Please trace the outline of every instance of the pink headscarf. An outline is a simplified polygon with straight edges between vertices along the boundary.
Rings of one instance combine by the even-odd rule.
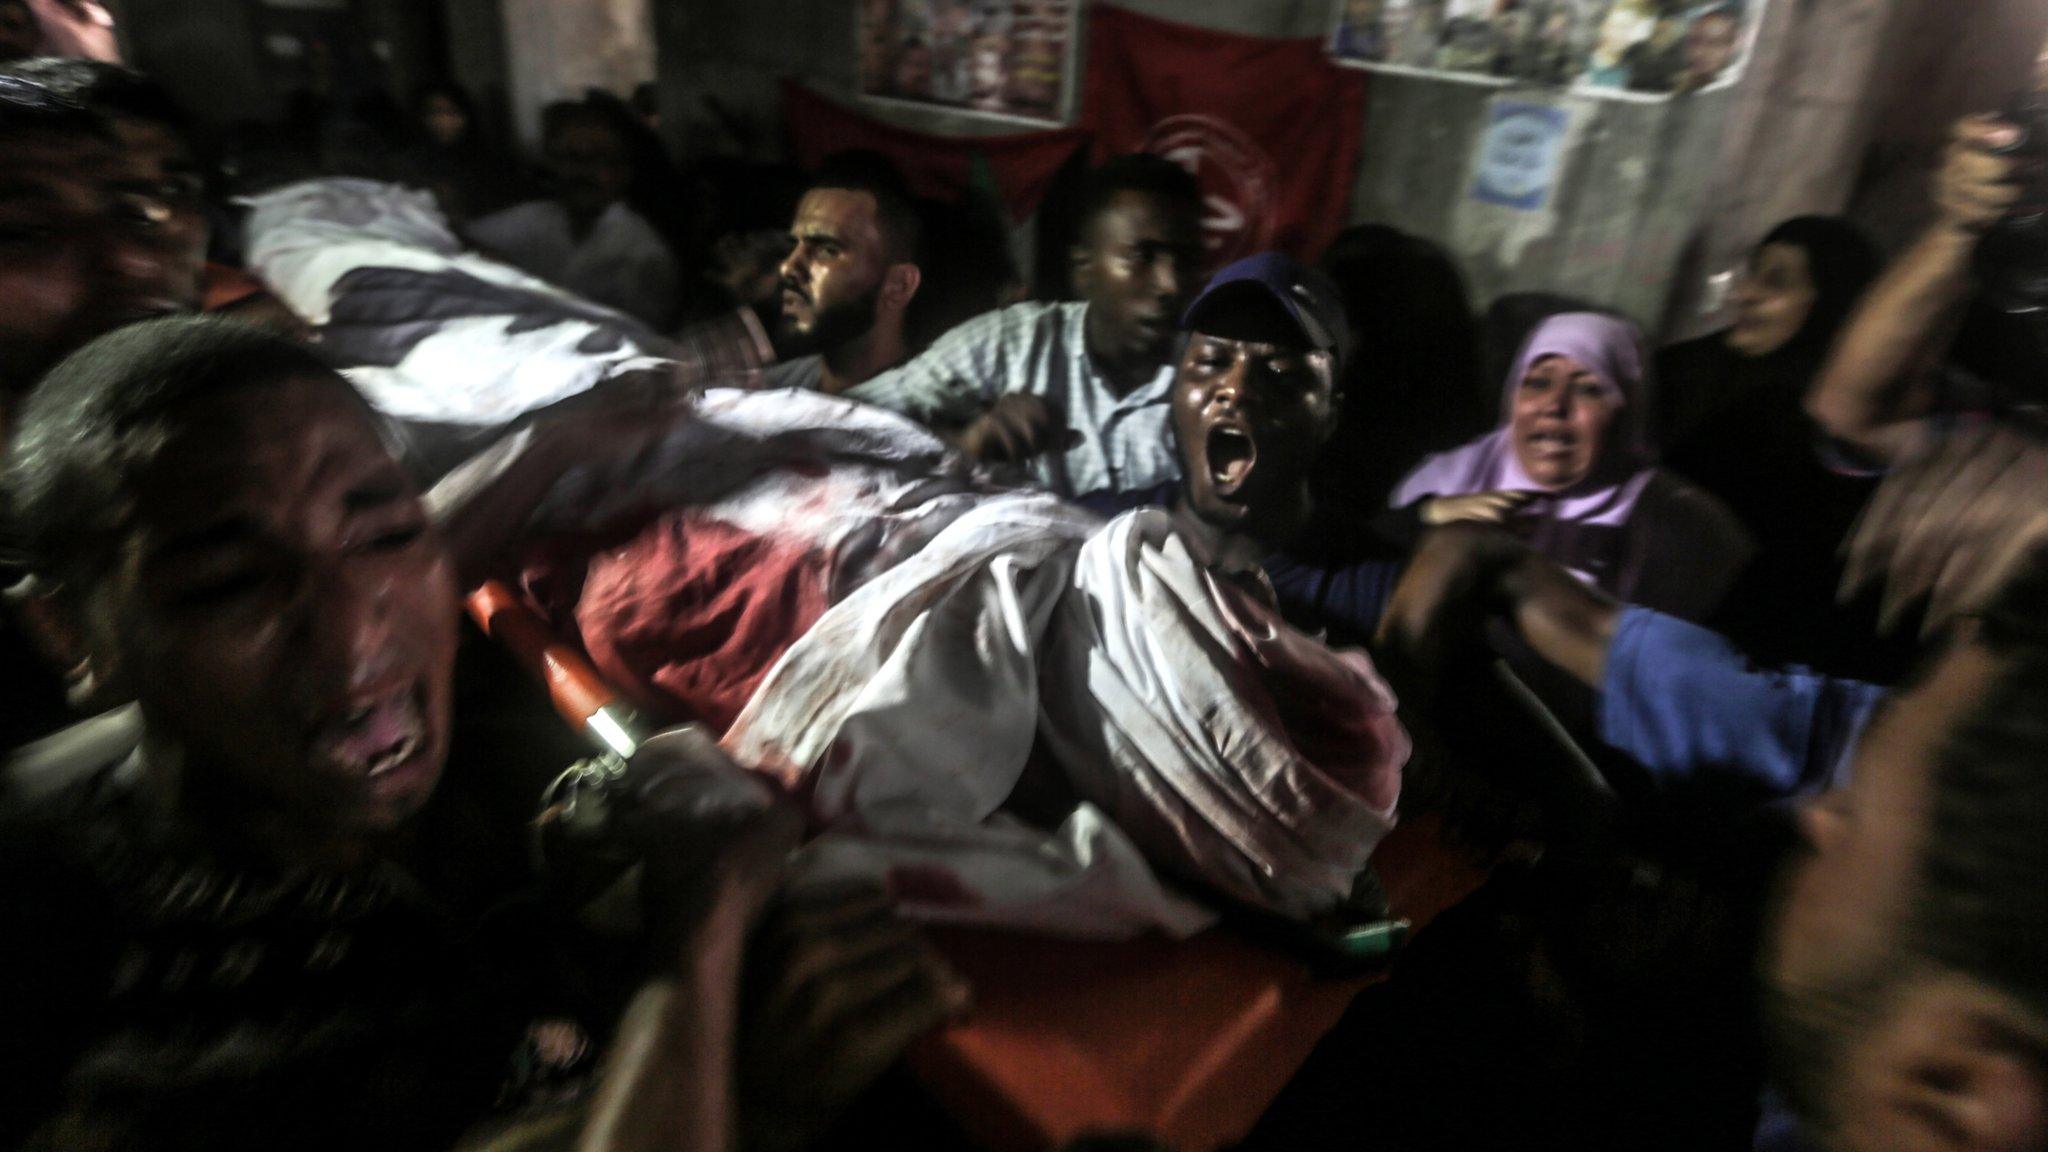
[[[1567,313],[1548,318],[1528,337],[1504,385],[1499,428],[1458,449],[1426,458],[1398,487],[1390,503],[1404,508],[1428,496],[1456,496],[1498,490],[1540,490],[1524,469],[1511,443],[1510,427],[1516,393],[1532,368],[1548,357],[1565,357],[1587,369],[1620,394],[1622,406],[1600,459],[1589,476],[1570,489],[1548,494],[1530,505],[1526,514],[1538,520],[1531,545],[1601,586],[1617,592],[1620,575],[1613,572],[1620,536],[1655,474],[1640,332],[1629,321],[1594,313]]]

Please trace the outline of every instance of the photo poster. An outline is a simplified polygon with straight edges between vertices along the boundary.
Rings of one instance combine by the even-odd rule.
[[[1766,0],[1335,0],[1331,52],[1340,63],[1381,70],[1433,74],[1500,84],[1522,82],[1655,99],[1721,88],[1736,82],[1746,64]]]
[[[869,99],[931,105],[1038,123],[1065,124],[1072,109],[1080,0],[859,0],[860,94]]]

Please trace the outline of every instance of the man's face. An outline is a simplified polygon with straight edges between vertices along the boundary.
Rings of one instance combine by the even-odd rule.
[[[444,94],[432,92],[422,101],[419,112],[421,128],[434,143],[443,147],[453,147],[461,141],[469,127],[467,113],[455,100]]]
[[[611,127],[578,119],[570,121],[549,135],[544,145],[546,164],[557,180],[559,197],[572,211],[595,217],[624,197],[630,187],[632,171],[626,143]]]
[[[1076,260],[1076,286],[1089,304],[1090,351],[1113,361],[1164,363],[1172,353],[1179,315],[1187,304],[1202,251],[1199,225],[1194,213],[1164,198],[1137,190],[1119,192],[1089,224]]]
[[[1561,356],[1548,356],[1534,363],[1515,392],[1511,410],[1510,439],[1519,462],[1532,481],[1546,490],[1559,492],[1582,482],[1597,469],[1606,452],[1613,427],[1626,401],[1617,389],[1575,361]]]
[[[879,299],[890,264],[879,225],[875,197],[870,193],[846,189],[820,188],[807,193],[800,202],[790,233],[792,248],[781,266],[781,331],[793,346],[815,351],[829,351],[867,334],[875,324]]]
[[[154,197],[170,211],[161,231],[171,258],[190,270],[196,284],[202,275],[210,229],[204,206],[205,182],[201,166],[185,137],[166,124],[126,116],[114,118],[113,126],[120,151],[117,189],[130,194]]]
[[[1923,680],[1892,695],[1861,736],[1848,782],[1810,803],[1800,815],[1806,852],[1787,875],[1765,964],[1775,1053],[1786,1094],[1805,1119],[1847,1148],[1887,1147],[1881,1133],[1855,1131],[1857,1124],[1885,1114],[1875,1103],[1882,1086],[1856,1049],[1899,954],[1896,947],[1931,814],[1933,772],[1939,746],[2001,673],[2000,658],[1978,644],[1962,643],[1940,657]]]
[[[174,411],[166,444],[131,480],[132,526],[89,609],[95,661],[138,698],[152,733],[179,753],[186,786],[240,811],[271,817],[314,838],[349,838],[388,832],[425,805],[439,777],[447,751],[457,603],[451,562],[407,477],[382,443],[366,409],[337,378],[310,377],[270,386],[233,389],[195,400]]]
[[[132,187],[133,168],[117,149],[92,138],[49,134],[0,143],[0,301],[0,386],[16,392],[29,386],[55,362],[97,336],[140,319],[193,310],[198,302],[200,268],[186,239],[175,233],[170,206]]]
[[[1292,345],[1226,339],[1198,332],[1192,335],[1178,367],[1172,392],[1171,421],[1183,468],[1184,489],[1190,508],[1204,521],[1226,529],[1284,531],[1299,524],[1307,509],[1306,478],[1335,421],[1332,373],[1327,354]]]

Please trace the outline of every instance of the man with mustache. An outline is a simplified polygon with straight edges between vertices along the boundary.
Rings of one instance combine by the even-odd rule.
[[[1175,477],[1179,471],[1168,433],[1168,399],[1178,347],[1177,317],[1190,292],[1201,251],[1199,193],[1191,176],[1167,159],[1140,154],[1112,158],[1092,174],[1078,210],[1076,241],[1068,255],[1081,302],[1017,304],[976,318],[951,330],[913,361],[847,391],[847,397],[902,412],[937,428],[954,430],[963,449],[978,460],[1022,469],[1034,483],[1063,495],[1143,490]]]
[[[781,314],[774,341],[787,359],[764,373],[763,387],[796,387],[839,395],[908,359],[904,319],[923,279],[918,255],[923,236],[917,211],[899,176],[882,158],[848,154],[831,159],[799,203],[790,231],[791,250],[780,266]]]

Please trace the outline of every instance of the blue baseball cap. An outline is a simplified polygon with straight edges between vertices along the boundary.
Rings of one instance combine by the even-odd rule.
[[[1352,335],[1336,284],[1321,271],[1301,264],[1283,253],[1269,251],[1242,258],[1219,271],[1185,310],[1180,326],[1187,331],[1210,331],[1204,320],[1213,325],[1247,288],[1260,290],[1285,312],[1310,347],[1330,353],[1339,372],[1351,349]]]

